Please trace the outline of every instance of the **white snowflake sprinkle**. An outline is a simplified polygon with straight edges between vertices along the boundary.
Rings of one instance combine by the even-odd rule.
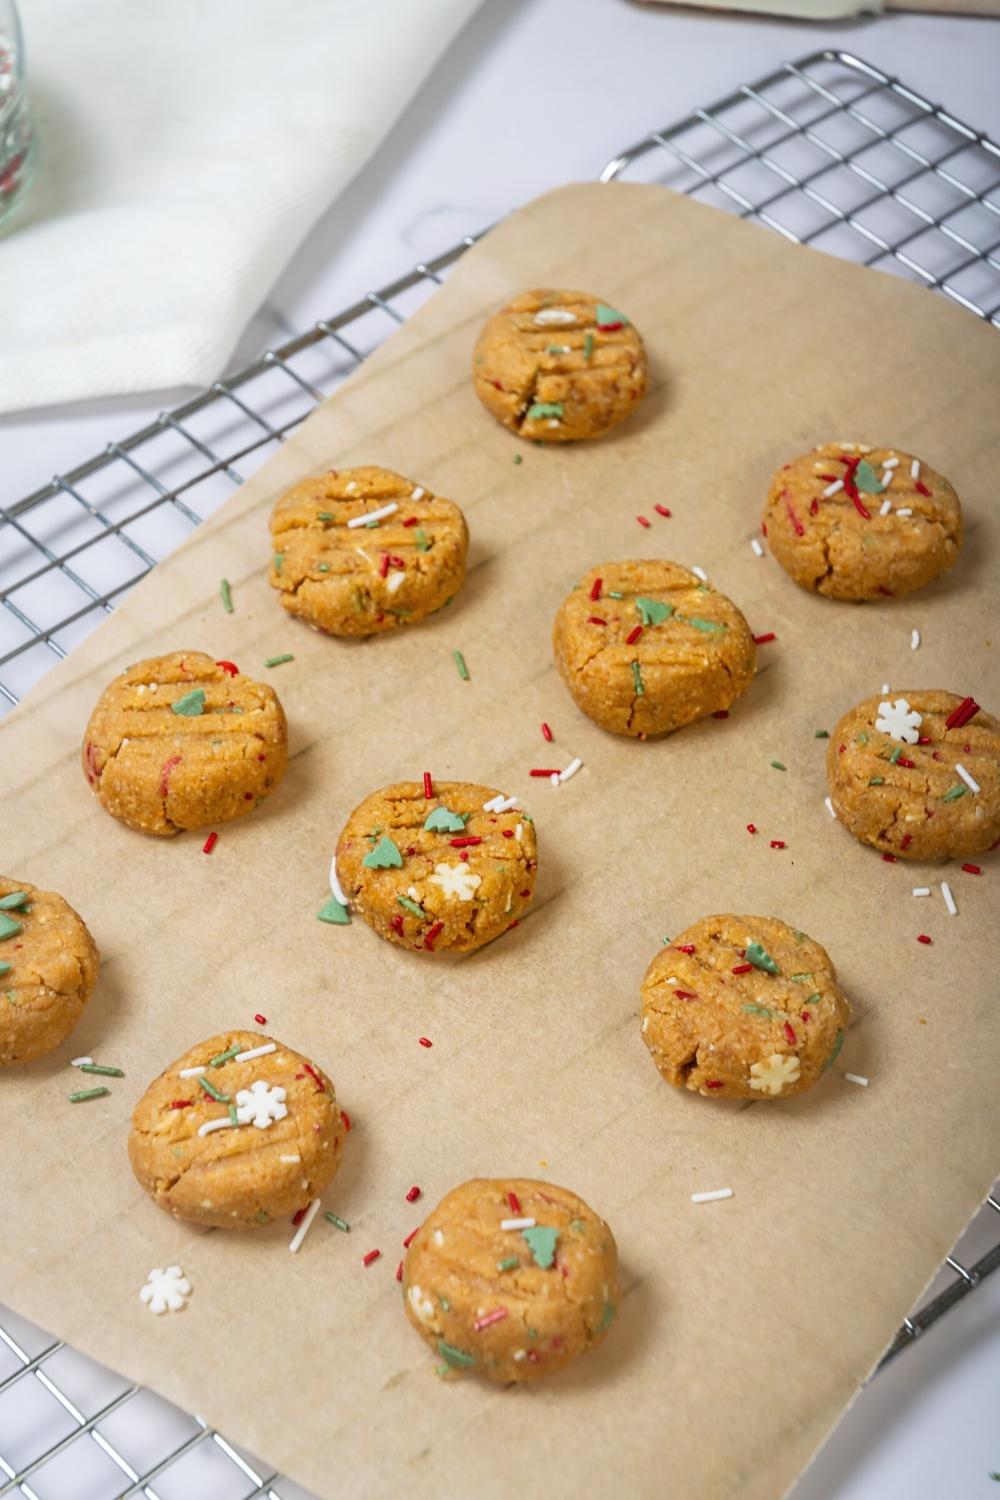
[[[191,1285],[178,1265],[173,1265],[166,1268],[155,1268],[149,1273],[146,1283],[140,1289],[139,1298],[154,1313],[159,1315],[167,1311],[175,1312],[183,1309],[192,1290]]]
[[[897,741],[915,745],[919,738],[919,728],[922,723],[922,714],[912,709],[905,698],[897,698],[894,703],[884,700],[879,703],[878,714],[875,720],[875,728]]]
[[[287,1114],[287,1107],[284,1103],[286,1091],[282,1086],[271,1086],[264,1080],[257,1079],[248,1089],[240,1089],[236,1096],[236,1112],[240,1124],[252,1124],[259,1129],[267,1128],[274,1122],[284,1118]]]
[[[435,866],[435,873],[429,877],[429,883],[437,884],[448,899],[457,899],[464,902],[470,901],[481,882],[481,877],[469,870],[468,866],[463,863],[453,864],[440,863]]]
[[[785,1086],[793,1084],[800,1078],[800,1063],[797,1055],[773,1054],[762,1062],[756,1062],[751,1067],[750,1087],[772,1096],[780,1095]]]

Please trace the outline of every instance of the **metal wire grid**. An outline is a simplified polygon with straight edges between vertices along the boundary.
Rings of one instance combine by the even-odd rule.
[[[793,240],[921,281],[1000,326],[1000,147],[887,74],[846,52],[823,51],[773,71],[767,78],[644,138],[608,164],[600,178],[637,177],[661,182],[755,220]],[[288,341],[0,512],[0,714],[97,623],[105,612],[207,515],[435,288],[476,237],[467,237],[448,251]],[[198,1492],[225,1500],[308,1500],[303,1490],[234,1448],[204,1423],[93,1363],[4,1309],[0,1311],[0,1495],[17,1494],[28,1500],[59,1500],[87,1474],[87,1495],[177,1500]],[[968,1267],[949,1255],[952,1282],[904,1322],[879,1369],[1000,1266],[999,1242]],[[162,1442],[156,1454],[144,1450],[136,1435],[155,1424]],[[1000,1215],[1000,1200],[991,1195],[988,1207]]]

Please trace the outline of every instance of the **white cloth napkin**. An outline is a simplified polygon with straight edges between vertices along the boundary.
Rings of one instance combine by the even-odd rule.
[[[305,234],[375,149],[479,0],[22,0],[29,90],[40,141],[38,176],[22,215],[0,240],[0,412],[95,396],[204,383],[218,377],[244,326]]]

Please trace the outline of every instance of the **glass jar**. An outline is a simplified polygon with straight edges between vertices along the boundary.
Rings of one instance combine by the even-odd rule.
[[[23,44],[18,14],[14,0],[0,0],[0,229],[4,229],[25,199],[34,173],[36,149],[27,102]]]

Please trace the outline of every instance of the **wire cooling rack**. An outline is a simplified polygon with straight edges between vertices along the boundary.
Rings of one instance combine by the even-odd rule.
[[[658,181],[765,225],[792,240],[920,281],[1000,327],[1000,147],[883,71],[845,52],[825,50],[788,65],[638,142],[608,164],[600,177]],[[478,236],[473,236],[258,359],[0,511],[0,715],[86,635],[129,589],[233,491],[435,288]],[[304,1490],[229,1444],[209,1426],[81,1355],[0,1307],[0,1494],[42,1500],[146,1496],[148,1500],[185,1500],[196,1493],[217,1500],[309,1500]],[[883,1358],[880,1369],[1000,1265],[1000,1242],[969,1265],[949,1255],[942,1289],[906,1320]],[[991,1195],[986,1211],[1000,1212],[1000,1199]]]

